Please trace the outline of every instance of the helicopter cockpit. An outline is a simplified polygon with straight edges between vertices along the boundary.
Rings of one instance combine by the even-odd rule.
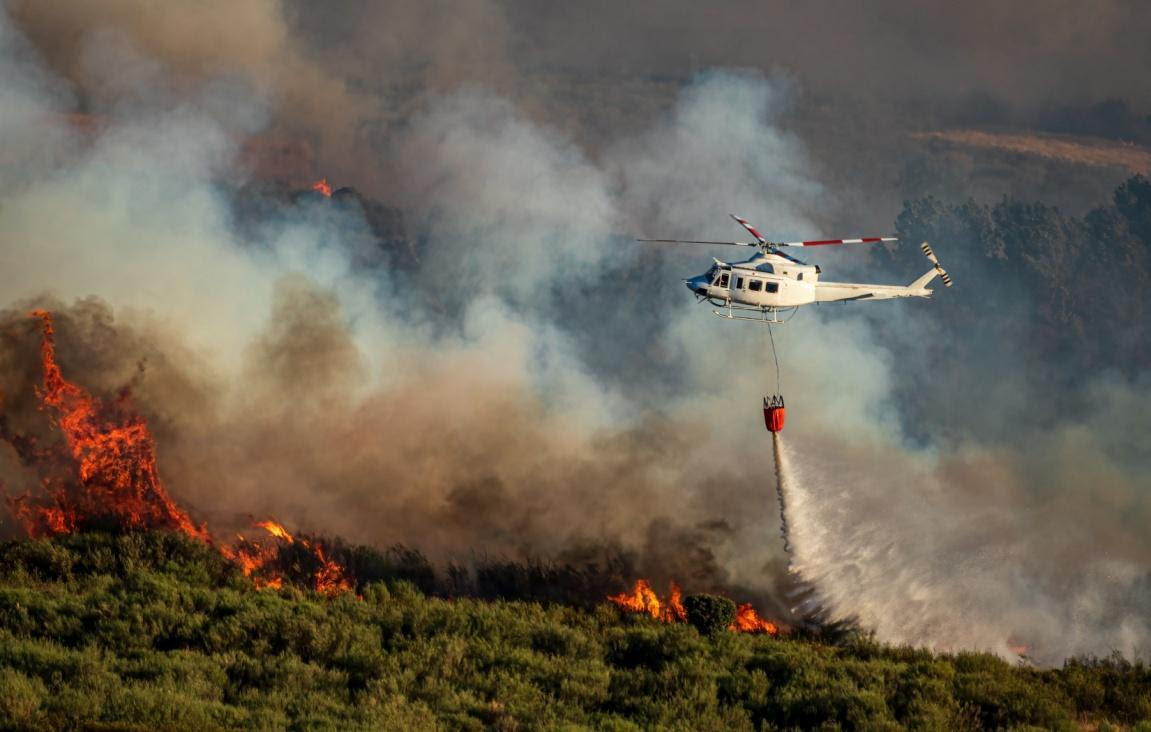
[[[730,266],[721,266],[717,261],[708,271],[705,276],[705,281],[712,286],[723,288],[727,288],[729,283],[730,275]]]

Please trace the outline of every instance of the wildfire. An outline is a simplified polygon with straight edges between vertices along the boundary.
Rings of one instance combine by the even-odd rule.
[[[57,536],[92,526],[111,526],[129,529],[162,529],[180,532],[215,545],[205,525],[196,525],[185,510],[172,501],[159,478],[154,440],[144,420],[132,410],[125,391],[113,405],[104,404],[64,377],[56,360],[54,323],[51,314],[40,309],[30,314],[41,320],[41,361],[44,384],[36,390],[42,410],[54,413],[53,423],[62,431],[72,461],[67,477],[53,476],[42,481],[49,499],[43,504],[32,503],[27,495],[7,500],[11,509],[31,537]],[[293,537],[282,525],[269,519],[255,524],[281,543],[269,544],[239,536],[235,545],[217,547],[260,587],[279,588],[284,578],[270,569],[282,545],[299,544],[313,556],[315,567],[312,578],[316,591],[333,596],[354,589],[343,566],[326,555],[322,545]],[[46,450],[28,453],[39,461],[51,455]]]
[[[353,588],[351,583],[346,576],[345,570],[341,565],[325,556],[322,546],[317,545],[313,547],[306,544],[313,551],[320,564],[319,568],[312,574],[316,591],[330,596],[334,596],[346,592],[350,592]]]
[[[746,603],[738,606],[735,620],[728,630],[737,632],[754,633],[765,633],[773,636],[778,635],[779,630],[776,624],[759,616],[750,603]]]
[[[283,525],[271,520],[255,522],[254,527],[262,529],[280,543],[270,543],[238,536],[235,546],[221,548],[224,555],[237,564],[245,576],[250,577],[258,588],[278,589],[283,586],[284,579],[281,567],[277,566],[282,545],[300,545],[311,554],[316,568],[311,572],[314,589],[320,593],[332,596],[353,590],[353,585],[342,565],[328,557],[320,543],[293,537]]]
[[[662,601],[646,579],[638,579],[631,592],[608,596],[608,600],[625,611],[646,614],[665,623],[686,622],[686,612],[682,602],[682,590],[673,582],[669,584],[669,595],[667,601]],[[727,628],[734,632],[778,634],[780,630],[776,624],[758,616],[751,603],[738,605],[735,621]]]
[[[268,520],[266,521],[256,522],[255,527],[262,528],[275,537],[286,540],[288,543],[292,543],[294,540],[290,533],[280,524],[274,521]]]
[[[674,583],[670,583],[669,598],[665,603],[661,601],[646,579],[638,579],[631,594],[623,593],[618,595],[610,596],[607,599],[627,611],[647,614],[664,622],[682,622],[686,620],[686,613],[682,604],[682,593],[679,587]]]
[[[131,412],[125,395],[113,406],[104,405],[64,377],[55,357],[55,334],[53,321],[49,312],[38,310],[31,314],[41,320],[43,385],[37,391],[43,409],[55,413],[54,422],[61,430],[76,467],[75,475],[70,480],[52,479],[45,481],[52,505],[29,504],[24,496],[9,503],[31,536],[52,536],[71,532],[82,526],[110,520],[126,528],[162,528],[178,531],[206,541],[208,537],[205,527],[196,525],[185,511],[170,499],[158,475],[154,440],[142,418]]]
[[[328,182],[326,178],[321,178],[321,179],[313,183],[311,187],[312,190],[320,193],[326,197],[331,197],[333,192],[332,186]]]

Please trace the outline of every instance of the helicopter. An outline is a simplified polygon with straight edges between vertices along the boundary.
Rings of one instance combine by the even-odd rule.
[[[735,214],[728,214],[755,238],[755,242],[658,239],[641,239],[637,241],[656,243],[743,246],[755,247],[760,250],[748,260],[729,263],[713,257],[713,264],[706,273],[683,281],[700,301],[706,300],[716,308],[712,313],[728,319],[753,321],[769,325],[787,322],[779,318],[780,311],[794,311],[800,306],[814,303],[888,299],[908,297],[930,297],[933,291],[926,286],[938,275],[946,287],[952,287],[952,281],[927,242],[921,243],[921,250],[934,267],[907,286],[860,283],[824,282],[818,280],[823,270],[817,265],[809,265],[781,251],[781,247],[805,247],[859,243],[877,243],[898,241],[896,237],[874,237],[788,242],[769,242],[745,219]],[[752,317],[741,313],[757,313]]]

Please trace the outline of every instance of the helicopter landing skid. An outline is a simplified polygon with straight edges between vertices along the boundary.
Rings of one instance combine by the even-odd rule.
[[[787,322],[778,318],[778,308],[771,308],[765,307],[759,308],[733,305],[729,302],[725,310],[712,310],[713,314],[719,317],[731,320],[740,320],[754,322],[767,325],[778,324],[783,324]],[[759,317],[755,317],[744,315],[738,315],[735,311],[751,312],[758,313]]]

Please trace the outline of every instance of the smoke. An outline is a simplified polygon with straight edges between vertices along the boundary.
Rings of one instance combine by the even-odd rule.
[[[598,287],[609,268],[645,255],[615,233],[627,225],[615,193],[652,199],[655,195],[596,164],[559,133],[519,117],[512,104],[473,87],[429,97],[382,153],[399,180],[397,197],[419,246],[420,266],[406,272],[379,265],[358,270],[347,240],[364,225],[354,208],[335,215],[322,200],[277,207],[255,225],[239,223],[235,191],[246,180],[238,160],[246,125],[267,117],[271,102],[260,94],[237,103],[230,87],[207,75],[176,97],[143,50],[114,57],[137,73],[120,74],[126,99],[94,132],[75,132],[66,116],[69,100],[40,97],[34,143],[55,146],[56,164],[4,169],[1,286],[12,306],[2,321],[11,362],[4,370],[5,415],[11,431],[37,430],[33,404],[35,333],[24,314],[36,304],[57,312],[61,364],[68,376],[106,394],[128,382],[158,435],[161,469],[172,493],[212,526],[229,527],[270,514],[293,526],[383,545],[403,540],[443,559],[479,550],[494,554],[559,556],[587,545],[613,545],[639,556],[639,567],[702,589],[748,584],[764,596],[773,591],[762,575],[774,552],[757,541],[759,524],[731,514],[731,506],[763,493],[752,474],[724,464],[722,446],[712,453],[674,402],[661,413],[633,408],[649,398],[608,383],[582,362],[582,342],[595,336],[595,313],[580,311],[585,300],[600,314],[619,307],[611,291],[566,302],[551,298],[556,289]],[[677,114],[709,143],[728,131],[701,127],[699,106],[723,98],[760,100],[738,118],[746,144],[772,140],[767,82],[750,74],[703,78]],[[753,172],[764,178],[799,167],[783,149],[776,158],[759,154]],[[11,489],[29,486],[15,454],[6,453],[1,480]],[[635,341],[657,343],[666,332],[661,325]],[[679,289],[678,281],[654,280],[657,293]],[[654,373],[658,364],[634,363]]]
[[[0,315],[0,382],[5,430],[45,433],[34,408],[36,332],[26,312],[36,304],[57,312],[59,359],[67,376],[105,395],[128,383],[158,436],[160,468],[172,494],[215,528],[272,515],[291,526],[381,546],[402,540],[444,560],[472,552],[563,557],[591,546],[620,547],[659,583],[673,578],[690,590],[741,588],[785,612],[786,570],[772,493],[773,455],[760,426],[759,394],[776,389],[766,333],[714,320],[684,292],[679,278],[705,269],[706,252],[641,249],[634,235],[732,238],[729,209],[788,237],[814,233],[851,192],[827,183],[806,136],[788,130],[796,82],[747,70],[702,72],[648,119],[583,144],[520,87],[524,51],[511,38],[518,16],[479,3],[473,21],[493,31],[474,53],[451,41],[464,25],[423,50],[405,37],[424,11],[408,5],[361,11],[395,20],[379,48],[380,78],[350,94],[341,74],[370,35],[352,10],[308,34],[311,50],[292,35],[310,12],[269,2],[237,8],[211,3],[179,11],[185,26],[124,1],[71,9],[30,1],[13,5],[24,36],[0,14],[0,289],[10,307]],[[1091,410],[982,437],[964,421],[942,441],[911,442],[894,394],[904,370],[926,371],[932,332],[913,305],[882,304],[889,331],[909,334],[896,348],[882,345],[873,322],[842,308],[803,313],[777,333],[789,418],[787,445],[779,454],[793,564],[837,618],[856,617],[883,639],[947,648],[1031,645],[1048,660],[1079,652],[1136,651],[1145,640],[1146,578],[1146,383],[1099,377]],[[401,210],[413,256],[402,262],[373,238],[365,209],[318,199],[262,196],[262,181],[245,156],[255,138],[295,128],[318,140],[317,160],[368,180]],[[6,445],[0,447],[0,483],[16,491],[32,479]],[[956,394],[963,407],[1002,416],[1001,404]],[[995,387],[1005,393],[1028,375],[1011,371]],[[398,79],[416,88],[392,109]],[[80,109],[99,113],[93,125],[68,117]]]
[[[36,0],[16,0],[10,3],[12,20],[30,40],[49,68],[71,85],[78,100],[79,111],[99,117],[136,114],[142,106],[180,107],[191,97],[209,98],[216,120],[258,110],[263,118],[247,119],[247,133],[261,127],[264,136],[250,141],[266,160],[283,134],[304,140],[291,178],[310,175],[314,157],[323,160],[329,175],[339,174],[350,180],[362,174],[364,186],[376,183],[360,163],[363,121],[372,115],[377,103],[348,89],[345,80],[330,73],[319,60],[304,52],[294,38],[280,0],[257,0],[238,4],[215,0],[159,10],[142,0],[106,0],[74,6]]]

